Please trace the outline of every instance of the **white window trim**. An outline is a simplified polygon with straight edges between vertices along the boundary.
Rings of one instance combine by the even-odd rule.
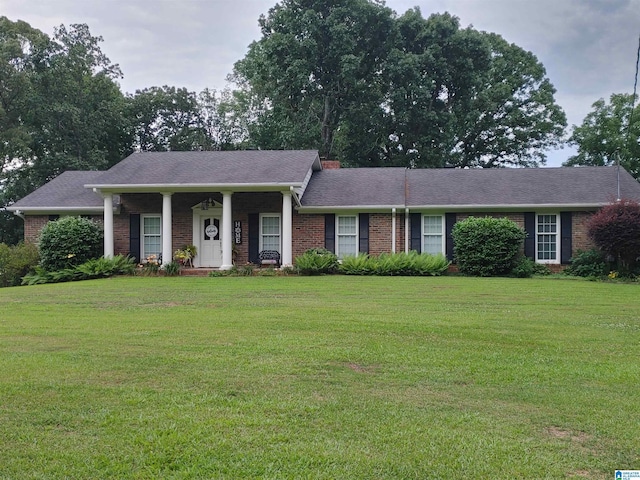
[[[152,254],[145,252],[145,242],[144,223],[145,219],[150,218],[158,218],[160,221],[160,248],[161,250],[159,254],[161,254],[163,242],[162,221],[162,215],[158,213],[149,213],[147,214],[141,214],[140,219],[140,254],[141,262],[146,263],[148,256]]]
[[[557,212],[536,212],[535,217],[535,262],[542,264],[561,264],[561,215]],[[538,234],[539,216],[556,216],[556,230],[555,234],[549,233],[539,233],[542,235],[555,235],[555,259],[538,259]]]
[[[425,242],[425,237],[430,236],[434,236],[433,234],[425,235],[425,217],[440,217],[441,221],[441,233],[440,235],[441,239],[440,252],[438,253],[445,255],[446,253],[446,248],[445,215],[441,213],[423,213],[421,217],[421,252],[426,253],[424,248]]]
[[[263,219],[267,217],[269,218],[276,217],[278,218],[279,231],[278,236],[279,240],[278,243],[278,247],[277,251],[282,254],[282,217],[281,213],[261,213],[259,216],[259,251],[264,251],[263,240],[264,235],[263,232]]]
[[[340,243],[339,241],[339,237],[353,236],[353,234],[347,234],[349,235],[339,233],[339,218],[349,217],[350,218],[355,218],[355,225],[356,229],[355,236],[355,241],[356,249],[355,256],[358,256],[360,254],[359,249],[360,242],[359,237],[359,214],[356,213],[352,214],[343,214],[335,215],[335,253],[341,261],[345,256],[352,255],[351,251],[350,253],[344,254],[340,251],[339,247]]]

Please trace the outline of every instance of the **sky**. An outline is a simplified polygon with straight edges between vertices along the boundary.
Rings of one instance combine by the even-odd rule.
[[[19,19],[52,36],[55,26],[86,23],[92,34],[103,38],[102,49],[112,62],[119,65],[124,75],[120,82],[123,92],[131,93],[147,87],[169,85],[198,92],[206,88],[220,90],[227,86],[226,77],[232,71],[234,63],[244,57],[250,43],[260,38],[258,18],[276,4],[276,0],[0,0],[0,15],[14,21]],[[399,14],[417,6],[426,18],[433,13],[449,12],[459,18],[462,26],[499,34],[508,41],[534,53],[546,68],[548,77],[557,90],[556,101],[566,111],[569,127],[581,124],[594,102],[601,98],[608,99],[612,93],[632,93],[640,32],[640,0],[387,0],[385,4]],[[558,166],[576,151],[572,148],[548,152],[547,166]]]

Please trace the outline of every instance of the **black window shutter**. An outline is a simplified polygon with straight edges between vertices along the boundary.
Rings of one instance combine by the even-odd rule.
[[[359,216],[359,253],[369,253],[369,213],[360,213]]]
[[[527,235],[524,242],[524,252],[525,256],[535,261],[536,254],[535,256],[536,221],[536,217],[535,212],[524,212],[524,228]]]
[[[59,219],[59,215],[53,214],[55,215],[49,215],[49,218],[48,216],[49,221],[55,221]]]
[[[141,229],[140,218],[140,214],[130,214],[129,236],[130,242],[129,251],[129,255],[134,258],[137,263],[139,263],[141,259],[140,260],[141,251],[140,253],[141,244],[140,239]]]
[[[422,241],[421,223],[421,219],[422,215],[419,213],[411,213],[410,216],[410,238],[411,240],[410,249],[421,253]]]
[[[325,214],[325,248],[335,254],[335,214]]]
[[[561,232],[561,264],[568,264],[572,256],[572,212],[560,212]]]
[[[452,235],[452,231],[457,219],[456,213],[447,213],[445,216],[445,227],[446,237],[445,241],[446,249],[446,256],[449,261],[453,261],[454,257],[454,243]]]
[[[249,261],[250,263],[259,264],[259,227],[260,229],[259,220],[259,214],[254,213],[248,215],[248,249]]]

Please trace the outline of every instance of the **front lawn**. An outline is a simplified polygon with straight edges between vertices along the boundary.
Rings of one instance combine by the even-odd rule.
[[[640,286],[551,279],[331,277],[124,278],[0,289],[0,479],[89,478],[452,479],[613,478],[615,469],[640,469],[639,399]]]

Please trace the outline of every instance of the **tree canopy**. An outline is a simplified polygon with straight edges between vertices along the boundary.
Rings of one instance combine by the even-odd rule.
[[[0,17],[0,162],[0,203],[9,204],[27,194],[64,171],[72,169],[100,169],[107,168],[123,158],[130,150],[131,142],[124,113],[124,98],[116,81],[121,75],[118,66],[111,63],[98,47],[102,39],[91,35],[87,26],[80,24],[57,28],[52,38],[21,21],[13,22],[5,17]],[[10,217],[4,214],[1,220],[3,234],[13,237],[17,230]]]
[[[563,165],[605,166],[619,163],[636,178],[640,178],[640,105],[633,108],[634,100],[631,94],[612,94],[608,103],[603,98],[592,104],[593,110],[587,115],[580,126],[574,126],[569,142],[578,147],[578,153],[567,160]]]
[[[425,19],[417,7],[399,16],[379,2],[367,0],[320,1],[314,0],[284,0],[259,19],[263,37],[251,45],[247,56],[235,64],[233,79],[252,101],[248,105],[254,120],[249,127],[252,140],[261,148],[317,148],[323,156],[336,157],[353,166],[394,165],[433,167],[449,165],[463,167],[535,166],[545,163],[544,150],[561,142],[566,122],[565,115],[554,99],[555,91],[537,57],[495,35],[460,27],[458,18],[447,14],[437,14]]]

